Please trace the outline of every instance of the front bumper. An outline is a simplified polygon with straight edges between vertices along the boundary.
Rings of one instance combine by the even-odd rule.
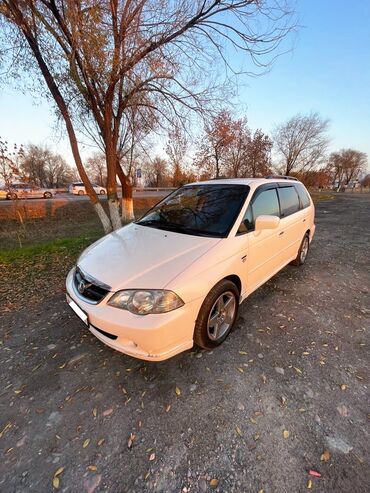
[[[195,322],[203,299],[194,300],[171,312],[163,314],[156,314],[141,316],[107,305],[111,293],[97,305],[84,301],[76,291],[73,280],[74,268],[68,275],[66,282],[67,293],[72,300],[88,315],[89,329],[96,337],[107,345],[125,354],[141,359],[152,361],[159,361],[167,359],[193,346],[193,335]],[[115,340],[108,336],[116,337]],[[107,336],[101,332],[106,332]]]

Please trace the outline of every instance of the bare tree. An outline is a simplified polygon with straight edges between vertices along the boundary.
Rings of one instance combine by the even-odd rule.
[[[261,129],[257,129],[251,137],[247,149],[247,156],[249,175],[253,177],[259,177],[268,175],[271,168],[271,151],[273,146],[273,142],[267,135],[263,133]]]
[[[11,190],[11,186],[14,181],[24,179],[19,164],[20,159],[22,159],[24,152],[22,146],[18,146],[15,144],[11,147],[8,142],[4,140],[0,136],[0,186],[4,186],[4,187],[9,193]]]
[[[223,174],[227,174],[228,170],[230,150],[230,146],[234,142],[238,124],[233,118],[229,110],[221,110],[218,114],[205,123],[204,134],[201,138],[195,159],[195,163],[197,167],[210,173],[214,178],[218,178]]]
[[[73,179],[73,172],[61,155],[54,153],[46,147],[43,147],[31,144],[26,147],[22,158],[20,164],[21,169],[24,175],[27,176],[27,180],[41,187],[56,188],[64,186],[71,182]]]
[[[276,127],[273,136],[274,143],[279,161],[279,170],[284,174],[288,176],[293,172],[300,173],[312,169],[316,166],[321,164],[326,154],[329,141],[327,133],[329,121],[322,119],[318,113],[312,113],[306,116],[298,114]]]
[[[172,184],[173,186],[177,187],[185,183],[185,174],[184,172],[185,160],[188,144],[186,136],[183,129],[179,126],[174,126],[170,131],[168,135],[168,140],[166,148],[166,152],[169,158],[171,164],[173,177]]]
[[[92,181],[102,187],[106,187],[106,168],[105,155],[102,153],[95,153],[87,159],[86,165],[87,173],[91,177]]]
[[[343,149],[340,151],[331,153],[328,163],[327,168],[331,175],[332,179],[332,184],[337,187],[338,191],[343,186],[345,186],[359,179],[361,173],[366,170],[367,164],[367,156],[365,153],[351,149]]]
[[[146,182],[149,187],[160,187],[169,186],[171,178],[169,174],[166,160],[156,155],[152,161],[145,164],[145,172]]]
[[[222,60],[231,69],[226,56],[229,47],[248,54],[255,64],[263,66],[271,62],[270,53],[274,52],[281,40],[291,29],[291,13],[272,0],[178,0],[91,0],[87,2],[80,0],[0,0],[1,33],[3,45],[11,45],[13,57],[10,61],[12,67],[18,67],[18,74],[35,75],[34,79],[43,81],[42,89],[51,97],[64,121],[77,169],[106,232],[121,226],[116,174],[124,185],[123,192],[129,194],[131,189],[128,177],[120,163],[120,144],[124,122],[130,122],[132,107],[137,112],[150,108],[158,121],[180,116],[180,108],[185,107],[190,111],[201,111],[205,104],[216,100],[217,92],[211,76],[216,73],[214,59]],[[95,124],[91,126],[98,134],[103,142],[107,168],[107,184],[109,216],[105,212],[91,184],[81,157],[76,130],[82,115]]]

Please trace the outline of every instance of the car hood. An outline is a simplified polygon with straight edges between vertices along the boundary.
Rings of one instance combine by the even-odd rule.
[[[175,277],[185,270],[196,260],[203,255],[219,242],[219,238],[200,237],[156,229],[132,223],[104,237],[86,249],[79,258],[78,265],[85,273],[110,286],[113,291],[130,288],[155,289],[163,289]]]

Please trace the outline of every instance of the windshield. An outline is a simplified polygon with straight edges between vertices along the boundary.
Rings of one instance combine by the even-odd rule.
[[[140,219],[135,223],[145,226],[199,236],[224,237],[229,233],[244,203],[249,191],[249,187],[244,185],[206,184],[208,185],[195,185],[185,186],[177,190],[160,202]]]

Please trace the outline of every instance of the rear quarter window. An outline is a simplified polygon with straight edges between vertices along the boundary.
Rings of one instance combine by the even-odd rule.
[[[299,197],[296,190],[292,185],[287,187],[283,187],[278,189],[278,193],[280,202],[281,212],[282,217],[286,217],[297,212],[300,208]]]
[[[309,207],[311,203],[310,197],[308,193],[302,184],[298,183],[294,185],[296,189],[298,194],[303,208]]]

